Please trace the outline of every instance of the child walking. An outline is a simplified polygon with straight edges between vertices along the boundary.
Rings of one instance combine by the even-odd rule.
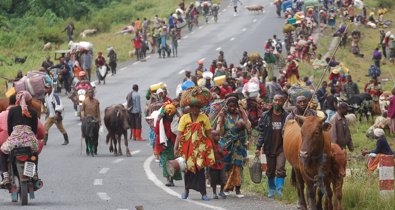
[[[226,196],[224,192],[224,187],[227,181],[226,174],[224,169],[224,165],[223,158],[227,153],[221,146],[219,143],[220,137],[220,135],[218,131],[214,130],[212,130],[212,137],[215,145],[214,146],[215,161],[216,161],[214,165],[210,167],[209,171],[210,177],[210,183],[213,190],[213,199],[219,199],[218,195],[225,200]],[[217,185],[220,185],[220,192],[217,196]]]

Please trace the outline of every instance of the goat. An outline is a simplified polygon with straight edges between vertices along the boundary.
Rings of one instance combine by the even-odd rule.
[[[27,56],[23,57],[22,58],[20,57],[15,57],[15,62],[14,60],[15,64],[20,63],[21,64],[25,63],[25,62],[27,58]]]

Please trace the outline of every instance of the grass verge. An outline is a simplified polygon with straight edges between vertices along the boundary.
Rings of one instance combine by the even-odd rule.
[[[368,175],[366,165],[367,158],[361,156],[361,150],[365,148],[370,149],[375,148],[375,141],[369,139],[365,136],[365,132],[373,122],[367,122],[365,121],[350,127],[355,148],[354,152],[348,152],[348,163],[347,168],[353,169],[351,175],[345,178],[343,188],[343,208],[359,210],[362,209],[371,209],[390,210],[394,209],[395,203],[395,197],[380,197],[378,172]],[[362,39],[360,43],[361,53],[365,54],[364,58],[355,57],[351,52],[351,42],[344,48],[340,48],[336,55],[337,60],[342,62],[349,68],[354,81],[358,83],[361,91],[364,85],[368,82],[370,78],[365,76],[368,72],[368,68],[373,62],[371,58],[373,50],[378,47],[379,41],[379,29],[367,28],[363,26],[356,26],[350,23],[349,34],[355,29],[362,31]],[[263,178],[261,184],[255,184],[250,180],[248,168],[244,172],[244,180],[243,189],[259,196],[267,196],[268,190],[267,179]],[[290,183],[291,168],[288,162],[286,166],[287,174],[283,198],[274,198],[283,202],[297,204],[297,194],[295,189]],[[390,90],[394,84],[395,80],[391,74],[395,74],[393,64],[382,65],[382,73],[381,78],[389,78],[388,82],[382,80],[383,90]],[[319,44],[318,53],[325,55],[332,39],[333,30],[327,28],[320,37]],[[301,77],[314,75],[314,82],[316,85],[322,74],[322,70],[313,70],[312,66],[306,63],[300,63],[299,69]],[[395,9],[391,9],[388,14],[385,15],[385,19],[395,20]],[[376,1],[370,0],[365,1],[368,6],[368,12],[376,6]],[[386,136],[391,148],[395,148],[395,141],[393,136]],[[251,146],[251,154],[255,153],[255,147]],[[394,31],[394,25],[390,28],[385,29],[385,31],[391,30]],[[324,75],[324,80],[328,80],[329,75]]]

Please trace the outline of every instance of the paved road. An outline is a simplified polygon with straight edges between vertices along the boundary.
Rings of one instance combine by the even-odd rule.
[[[71,141],[68,146],[60,146],[64,139],[55,127],[50,130],[48,143],[41,155],[39,167],[41,177],[44,181],[44,188],[36,193],[36,199],[31,201],[26,209],[112,209],[133,209],[137,205],[143,205],[145,209],[245,209],[287,209],[294,208],[272,201],[262,200],[253,196],[240,199],[232,196],[225,200],[213,200],[209,202],[201,202],[199,193],[191,192],[189,200],[182,200],[178,198],[183,188],[183,182],[176,182],[176,187],[169,189],[163,185],[164,179],[161,175],[161,169],[157,163],[153,162],[152,153],[147,141],[141,142],[129,142],[129,147],[133,152],[133,157],[128,158],[124,156],[115,157],[109,153],[104,137],[100,135],[99,156],[92,158],[80,154],[80,122],[74,115],[71,102],[63,97],[65,107],[64,124],[69,134]],[[205,65],[209,66],[212,60],[217,58],[219,50],[223,50],[228,63],[238,63],[243,51],[258,51],[262,53],[265,40],[275,34],[281,34],[281,28],[283,20],[276,17],[274,11],[274,6],[269,4],[269,0],[245,0],[245,4],[259,3],[265,5],[265,13],[253,14],[241,9],[240,16],[233,17],[233,8],[226,6],[222,8],[218,23],[205,24],[191,32],[184,34],[179,46],[179,57],[173,58],[159,59],[156,54],[149,57],[146,62],[127,62],[121,65],[116,76],[107,78],[107,85],[99,85],[97,97],[101,100],[101,109],[115,103],[123,103],[127,94],[131,90],[132,84],[139,83],[142,96],[150,85],[162,81],[168,84],[170,95],[174,97],[177,84],[182,80],[184,69],[195,69],[197,60],[205,58]],[[20,205],[16,203],[11,203],[9,196],[5,191],[0,191],[0,209],[21,209]],[[148,133],[145,126],[144,134],[146,138]],[[208,189],[210,198],[212,189]]]

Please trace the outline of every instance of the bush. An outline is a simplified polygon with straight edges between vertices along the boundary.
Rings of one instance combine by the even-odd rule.
[[[96,28],[99,32],[104,33],[102,32],[107,32],[111,30],[111,20],[101,13],[98,14],[98,15],[93,18],[92,19],[90,24],[89,25],[90,27],[88,28]]]
[[[378,0],[377,2],[377,6],[380,6],[381,4],[385,7],[390,8],[392,8],[394,4],[394,1],[392,0]]]
[[[57,31],[52,30],[47,28],[47,29],[39,31],[37,36],[39,40],[42,40],[44,44],[45,43],[49,42],[56,43],[62,43],[63,41],[61,33]]]

